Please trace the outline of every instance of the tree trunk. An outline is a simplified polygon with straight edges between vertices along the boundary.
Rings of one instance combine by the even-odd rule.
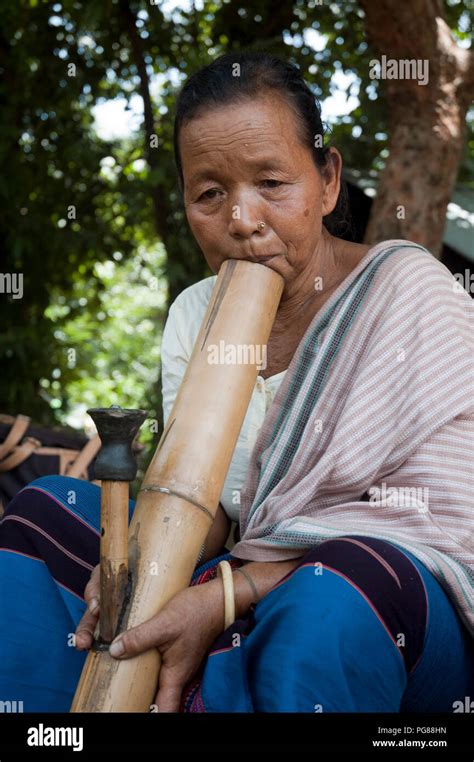
[[[140,81],[139,91],[143,101],[144,113],[144,152],[151,171],[156,170],[160,165],[163,150],[160,146],[153,148],[150,141],[155,132],[153,108],[142,40],[137,30],[136,19],[128,1],[129,0],[121,0],[119,7],[124,30],[129,36],[134,62],[137,68]],[[152,189],[152,197],[156,230],[159,237],[166,244],[168,209],[166,199],[157,184],[153,182]]]
[[[359,0],[365,12],[367,35],[380,56],[397,60],[429,61],[427,84],[419,84],[417,79],[385,79],[384,85],[389,111],[389,156],[380,178],[364,240],[371,244],[388,238],[401,238],[417,241],[439,258],[441,252],[447,205],[450,201],[463,151],[466,129],[465,118],[470,99],[470,89],[474,81],[474,55],[469,51],[458,47],[444,18],[441,0],[413,0],[409,3],[401,3],[396,0]]]

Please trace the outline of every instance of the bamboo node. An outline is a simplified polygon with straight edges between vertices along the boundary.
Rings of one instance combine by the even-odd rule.
[[[184,493],[164,487],[157,485],[149,485],[141,488],[138,492],[157,492],[170,495],[175,496],[188,502],[196,507],[208,515],[212,522],[214,521],[214,516],[210,510],[195,500]]]

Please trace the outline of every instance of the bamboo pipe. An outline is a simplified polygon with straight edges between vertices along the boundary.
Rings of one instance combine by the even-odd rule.
[[[178,592],[189,585],[199,552],[215,516],[226,475],[255,384],[258,360],[249,356],[259,348],[266,347],[283,289],[283,279],[271,269],[259,264],[226,259],[221,268],[185,374],[168,421],[143,481],[129,530],[129,575],[131,587],[119,624],[119,631],[130,629],[152,617]],[[93,647],[88,654],[71,708],[72,712],[149,712],[155,694],[160,665],[160,654],[156,648],[124,661],[114,660],[107,651]],[[211,358],[215,359],[217,349],[221,352],[215,364]]]
[[[100,548],[100,597],[99,644],[110,644],[117,633],[119,617],[125,598],[128,581],[128,525],[129,483],[135,479],[137,467],[132,452],[132,442],[147,414],[144,410],[121,409],[118,405],[110,408],[94,408],[87,411],[95,422],[102,446],[95,463],[95,476],[101,480],[101,525]]]

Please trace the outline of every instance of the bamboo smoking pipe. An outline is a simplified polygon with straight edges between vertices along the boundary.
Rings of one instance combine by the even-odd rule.
[[[117,405],[110,408],[94,408],[87,411],[95,423],[102,443],[102,447],[96,460],[95,475],[101,482],[100,585],[100,605],[99,636],[95,643],[96,649],[106,648],[117,634],[120,616],[124,603],[129,582],[128,565],[128,526],[129,484],[135,479],[137,468],[132,449],[132,442],[147,414],[144,410],[122,409]]]
[[[266,348],[284,286],[283,277],[264,265],[246,261],[226,260],[221,267],[184,376],[164,430],[141,486],[128,534],[129,579],[131,586],[119,624],[119,631],[128,630],[155,616],[175,594],[189,585],[199,552],[213,522],[229,465],[255,385],[259,364],[256,350]],[[106,649],[89,651],[71,708],[71,712],[148,712],[155,695],[161,660],[158,649],[153,648],[130,659],[117,660]]]

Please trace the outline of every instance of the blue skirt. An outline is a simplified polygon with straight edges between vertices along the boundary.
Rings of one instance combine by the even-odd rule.
[[[299,565],[215,640],[195,677],[183,691],[181,712],[461,712],[474,694],[474,643],[443,588],[418,559],[393,543],[366,537],[350,535],[318,544],[300,559]],[[0,697],[4,711],[68,712],[87,654],[74,649],[74,631],[86,608],[83,593],[93,568],[99,561],[100,489],[95,485],[66,477],[40,477],[21,491],[9,505],[0,524]],[[196,569],[191,584],[203,584],[215,576],[218,562],[226,557],[235,568],[243,562],[226,552]],[[130,500],[129,513],[133,514],[134,502]]]

